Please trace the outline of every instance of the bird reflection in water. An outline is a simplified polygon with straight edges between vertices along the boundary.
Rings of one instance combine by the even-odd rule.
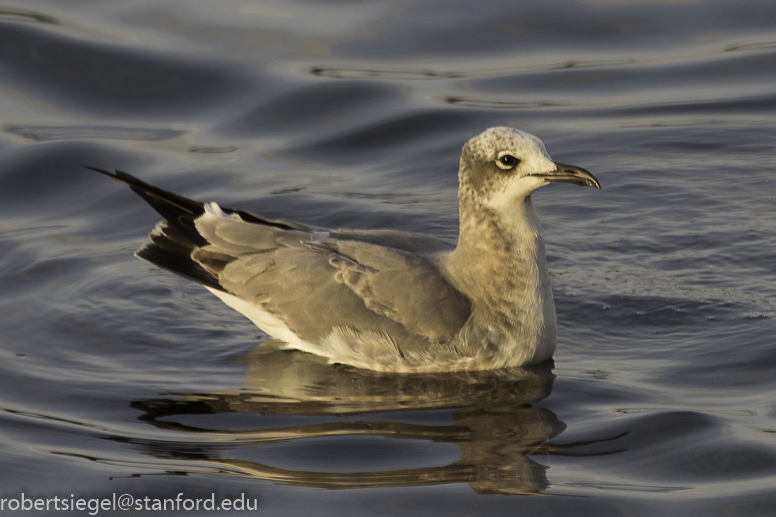
[[[159,459],[194,462],[193,470],[201,472],[204,465],[210,473],[261,479],[295,485],[330,489],[415,486],[465,482],[477,493],[534,494],[548,488],[547,467],[530,459],[531,454],[552,454],[559,447],[547,443],[567,428],[552,411],[529,405],[550,395],[554,377],[552,360],[534,366],[495,371],[413,375],[381,373],[326,363],[325,359],[298,351],[280,349],[282,345],[269,341],[252,350],[243,358],[248,367],[247,380],[239,392],[179,393],[166,398],[132,402],[133,407],[144,412],[140,419],[165,431],[179,432],[186,437],[178,441],[131,440],[133,445]],[[330,472],[280,468],[230,456],[249,455],[252,448],[268,444],[335,436],[364,436],[452,443],[460,450],[460,460],[448,464],[421,468],[344,472],[339,464]],[[197,415],[217,415],[228,413],[264,415],[259,429],[209,429],[174,421]],[[449,409],[453,425],[431,425],[402,421],[402,413],[386,417],[386,413]],[[290,425],[290,416],[305,416],[306,425]],[[325,441],[318,440],[313,447],[327,447]]]

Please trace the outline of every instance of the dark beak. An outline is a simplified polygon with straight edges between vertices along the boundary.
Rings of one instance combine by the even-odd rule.
[[[594,187],[600,190],[601,186],[597,179],[589,172],[582,168],[555,162],[556,170],[551,172],[536,174],[534,175],[545,178],[548,182],[564,182],[573,183],[577,185],[584,186]]]

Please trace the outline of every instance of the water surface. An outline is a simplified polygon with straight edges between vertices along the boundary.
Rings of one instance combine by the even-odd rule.
[[[776,213],[773,165],[776,154],[776,4],[765,1],[644,1],[462,2],[417,1],[255,2],[35,0],[0,6],[0,453],[0,496],[110,498],[113,493],[156,498],[192,497],[250,498],[262,515],[704,515],[768,515],[776,502]],[[533,196],[543,223],[559,320],[559,343],[553,364],[501,372],[395,377],[327,364],[304,353],[282,351],[263,333],[201,288],[132,257],[158,217],[130,191],[81,167],[120,168],[182,195],[324,226],[402,229],[454,239],[457,233],[457,162],[462,143],[487,126],[511,125],[541,136],[554,159],[588,168],[602,181],[602,192],[554,184]]]

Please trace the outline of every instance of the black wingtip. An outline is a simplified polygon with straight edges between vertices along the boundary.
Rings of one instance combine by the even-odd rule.
[[[105,170],[94,167],[87,165],[82,165],[82,167],[100,173],[118,181],[120,181],[119,180],[115,174]]]
[[[180,253],[166,248],[162,245],[153,242],[145,245],[135,253],[135,256],[151,263],[158,267],[205,286],[221,291],[227,292],[220,284],[217,277],[193,260],[190,253]]]
[[[152,186],[144,182],[138,178],[127,173],[123,171],[117,169],[113,172],[98,168],[87,165],[81,165],[85,168],[102,174],[122,183],[129,184],[144,185],[150,187]]]
[[[173,211],[178,210],[188,214],[196,216],[204,213],[203,203],[198,202],[159,188],[149,184],[132,175],[117,169],[112,173],[106,170],[95,167],[84,165],[83,167],[107,176],[116,181],[129,186],[133,191],[139,195],[163,216],[168,219],[173,215],[167,207],[173,208]]]

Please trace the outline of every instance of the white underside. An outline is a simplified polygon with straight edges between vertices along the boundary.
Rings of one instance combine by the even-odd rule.
[[[258,327],[271,336],[283,341],[288,344],[290,348],[294,348],[321,355],[320,347],[301,339],[281,320],[254,303],[249,302],[229,293],[211,288],[206,286],[208,290],[220,299],[228,306],[249,319]]]
[[[315,343],[302,339],[279,318],[257,305],[226,292],[206,287],[212,293],[230,307],[251,320],[254,324],[272,337],[284,342],[287,348],[299,350],[327,358],[330,363],[342,363],[362,368],[386,371],[409,371],[413,370],[400,363],[400,355],[394,341],[388,336],[371,331],[359,332],[347,328],[336,327],[327,335],[322,338],[320,343]]]

